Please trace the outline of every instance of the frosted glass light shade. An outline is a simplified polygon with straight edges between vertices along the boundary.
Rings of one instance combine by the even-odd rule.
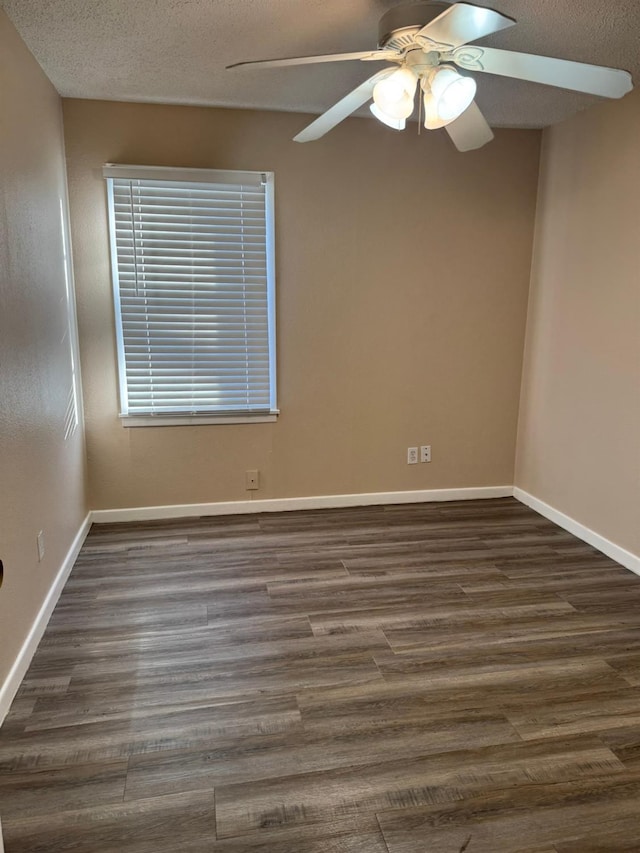
[[[422,85],[426,95],[424,101],[425,111],[425,127],[432,129],[445,126],[456,119],[471,105],[476,93],[476,83],[472,78],[463,76],[449,66],[441,66],[432,74],[426,86]]]
[[[430,92],[426,92],[423,99],[424,109],[424,127],[429,130],[435,130],[446,126],[449,122],[442,119],[438,116],[436,101]]]
[[[446,88],[438,102],[438,112],[441,118],[445,120],[453,120],[457,118],[469,107],[475,96],[476,90],[476,85],[475,81],[467,77],[461,77],[453,82]]]
[[[401,68],[377,83],[373,91],[373,100],[378,109],[388,117],[399,120],[408,118],[414,110],[414,96],[417,84],[417,77],[409,68]]]
[[[406,126],[406,121],[404,118],[398,119],[392,117],[383,112],[374,102],[370,106],[370,110],[377,119],[386,125],[396,130],[404,130]]]

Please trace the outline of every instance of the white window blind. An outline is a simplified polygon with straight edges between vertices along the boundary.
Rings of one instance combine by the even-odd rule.
[[[273,222],[273,177],[272,173],[240,172],[108,165],[103,169],[107,182],[122,416],[174,417],[215,415],[250,417],[276,413],[275,364]]]

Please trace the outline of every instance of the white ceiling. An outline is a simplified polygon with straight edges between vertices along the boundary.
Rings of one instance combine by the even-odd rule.
[[[376,45],[378,21],[382,14],[397,3],[392,0],[0,0],[0,3],[61,95],[68,97],[194,104],[320,113],[381,66],[354,62],[268,70],[242,69],[225,71],[225,65],[242,60],[373,49]],[[482,41],[486,45],[623,68],[632,72],[635,81],[640,83],[640,0],[475,0],[477,5],[489,6],[517,20],[519,25]],[[556,122],[599,99],[538,85],[481,74],[477,99],[491,125],[513,127],[542,127]]]

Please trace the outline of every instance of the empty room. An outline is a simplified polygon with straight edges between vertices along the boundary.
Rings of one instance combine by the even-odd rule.
[[[0,0],[0,853],[597,853],[640,850],[640,91],[640,5],[601,0],[485,3],[287,0]]]

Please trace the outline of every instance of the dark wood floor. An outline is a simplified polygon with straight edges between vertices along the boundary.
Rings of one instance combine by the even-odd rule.
[[[640,579],[514,500],[365,508],[93,527],[0,735],[0,809],[7,853],[395,853],[581,853],[640,850]]]

